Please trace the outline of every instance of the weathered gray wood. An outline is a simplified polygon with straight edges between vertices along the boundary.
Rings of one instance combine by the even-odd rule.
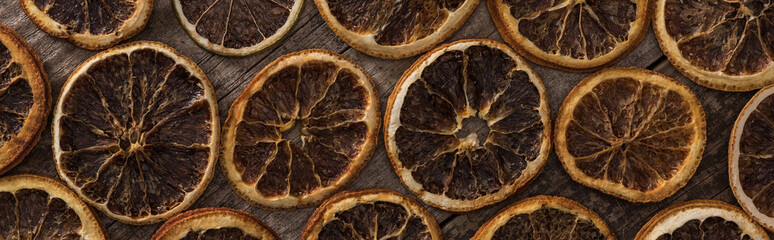
[[[725,150],[730,129],[737,114],[752,93],[724,93],[700,87],[684,78],[665,61],[651,31],[641,45],[616,65],[646,67],[661,60],[655,69],[688,84],[702,100],[708,117],[708,142],[705,157],[696,174],[685,187],[673,196],[659,203],[645,204],[633,204],[584,187],[569,178],[554,155],[549,159],[545,169],[533,184],[504,202],[469,214],[457,215],[433,208],[428,208],[442,225],[446,239],[465,239],[470,237],[481,224],[503,207],[526,197],[543,194],[563,196],[577,200],[600,214],[610,224],[620,239],[631,239],[648,218],[660,209],[674,202],[697,198],[714,198],[735,203],[727,183]],[[197,46],[180,27],[168,0],[157,0],[154,12],[145,30],[128,41],[143,40],[161,41],[171,46],[194,61],[205,71],[215,87],[222,121],[226,118],[228,108],[257,72],[281,55],[309,48],[321,48],[341,53],[355,61],[370,73],[377,85],[380,95],[382,113],[394,85],[403,73],[418,57],[399,60],[384,60],[365,55],[348,46],[331,31],[319,15],[313,1],[307,0],[301,17],[287,39],[276,47],[255,55],[242,58],[230,58],[214,55]],[[52,84],[52,93],[55,99],[70,73],[81,63],[97,52],[80,49],[65,41],[51,37],[39,30],[23,13],[16,0],[0,1],[0,23],[8,25],[17,31],[39,52]],[[219,206],[245,210],[260,218],[281,235],[282,239],[299,239],[302,227],[315,208],[310,208],[287,212],[272,212],[253,207],[234,194],[219,170],[203,195],[191,208]],[[379,187],[392,189],[413,197],[400,183],[391,168],[380,137],[374,157],[348,189]],[[568,73],[530,63],[547,87],[553,118],[567,93],[588,73]],[[7,174],[34,173],[57,177],[52,158],[50,130],[46,129],[41,140],[24,162]],[[466,24],[446,42],[470,38],[488,38],[501,41],[483,0]],[[148,239],[160,225],[132,226],[117,222],[100,213],[101,219],[112,239]]]

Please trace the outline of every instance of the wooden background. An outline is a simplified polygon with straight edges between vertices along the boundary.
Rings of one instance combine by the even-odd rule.
[[[642,204],[628,202],[585,187],[571,180],[553,152],[539,177],[522,192],[499,204],[467,214],[454,214],[433,208],[429,208],[440,224],[446,239],[469,239],[478,227],[501,209],[516,201],[535,195],[551,195],[567,197],[581,203],[599,214],[611,227],[619,239],[633,239],[640,227],[661,209],[675,203],[693,199],[715,199],[738,205],[728,184],[727,163],[727,147],[731,128],[739,112],[754,92],[736,93],[721,92],[699,86],[681,75],[664,57],[651,30],[643,42],[630,54],[616,65],[647,68],[666,74],[689,86],[697,94],[706,112],[707,122],[707,142],[704,157],[697,171],[686,186],[662,202]],[[145,29],[129,41],[142,40],[160,41],[171,46],[198,64],[206,73],[214,85],[218,99],[221,121],[225,120],[231,104],[257,72],[279,56],[304,49],[319,48],[341,53],[364,67],[377,83],[383,112],[393,87],[401,75],[418,57],[399,60],[384,60],[368,56],[350,47],[335,35],[320,16],[312,0],[306,0],[301,16],[285,41],[276,47],[255,55],[243,58],[229,58],[209,53],[195,44],[183,30],[174,13],[170,0],[156,0],[154,11]],[[39,53],[50,79],[54,102],[58,99],[59,91],[69,75],[77,66],[97,52],[80,49],[65,41],[51,37],[38,29],[26,16],[20,8],[17,0],[0,0],[0,22],[16,30]],[[244,210],[258,217],[276,231],[282,239],[299,239],[303,227],[315,208],[302,209],[289,212],[271,212],[249,205],[235,194],[226,182],[218,166],[215,176],[204,193],[191,208],[214,207],[226,207]],[[390,166],[380,134],[379,144],[372,159],[348,189],[361,189],[375,187],[389,188],[414,197],[399,181]],[[586,74],[568,73],[530,63],[543,80],[547,89],[553,119],[566,95]],[[21,164],[6,174],[33,173],[57,177],[52,157],[50,127],[47,127],[37,146]],[[471,38],[486,38],[503,41],[492,21],[483,0],[468,21],[446,42]],[[134,226],[120,223],[98,213],[111,239],[148,239],[160,225]]]

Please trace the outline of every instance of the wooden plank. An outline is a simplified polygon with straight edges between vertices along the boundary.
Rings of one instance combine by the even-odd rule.
[[[561,167],[553,154],[538,179],[523,192],[497,205],[465,215],[456,215],[434,208],[428,208],[442,225],[447,239],[467,239],[485,221],[503,207],[525,197],[546,194],[570,197],[595,210],[606,219],[621,239],[630,239],[644,222],[658,210],[674,202],[696,198],[715,198],[734,203],[733,196],[728,188],[725,160],[725,148],[733,119],[752,93],[722,93],[697,86],[683,77],[667,64],[662,62],[655,68],[689,85],[701,98],[708,116],[708,142],[705,159],[688,185],[675,195],[660,203],[634,204],[606,195],[573,182]],[[276,47],[255,55],[241,58],[228,58],[212,54],[197,46],[180,27],[168,0],[157,0],[154,12],[145,30],[128,41],[143,40],[161,41],[171,46],[194,61],[205,71],[215,87],[222,121],[226,118],[228,108],[256,73],[279,56],[304,49],[321,48],[341,53],[359,63],[376,81],[380,95],[382,113],[394,85],[403,73],[418,57],[399,60],[384,60],[365,55],[350,47],[333,33],[318,14],[316,7],[311,0],[307,0],[300,19],[286,40]],[[52,85],[54,100],[72,70],[96,52],[80,49],[65,41],[51,37],[39,30],[23,13],[16,0],[0,1],[0,23],[8,25],[20,33],[40,54]],[[302,227],[315,208],[284,212],[265,211],[250,205],[235,195],[218,169],[215,177],[203,195],[191,208],[219,206],[245,210],[260,218],[280,234],[283,239],[299,239]],[[400,183],[390,167],[381,136],[374,157],[348,189],[379,187],[392,189],[413,197]],[[588,73],[569,73],[529,63],[543,80],[547,88],[553,118],[567,93]],[[53,177],[57,176],[52,159],[50,130],[46,129],[40,142],[23,163],[6,175],[22,173],[36,173]],[[446,42],[470,38],[487,38],[501,41],[483,1],[477,8],[467,23]],[[651,65],[663,56],[651,31],[641,45],[616,65],[646,67]],[[101,219],[112,239],[148,239],[160,225],[134,226],[119,223],[100,213]]]

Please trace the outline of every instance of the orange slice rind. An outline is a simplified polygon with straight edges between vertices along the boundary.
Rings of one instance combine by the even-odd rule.
[[[59,176],[87,202],[110,217],[128,224],[150,224],[168,219],[190,206],[203,192],[212,177],[219,151],[219,136],[220,130],[217,103],[212,86],[205,74],[196,64],[166,45],[156,42],[138,41],[106,50],[88,59],[75,70],[63,87],[54,114],[52,129],[54,158]]]
[[[604,221],[595,213],[581,204],[567,198],[548,196],[535,196],[517,202],[505,208],[481,226],[472,239],[478,240],[501,239],[515,239],[527,237],[529,239],[573,239],[596,240],[616,240],[615,236]]]
[[[19,164],[32,149],[38,141],[45,126],[51,107],[51,94],[48,79],[37,54],[17,33],[7,26],[0,24],[0,174],[4,173]]]
[[[312,215],[303,230],[301,239],[305,240],[322,239],[416,239],[439,240],[443,239],[440,227],[432,215],[416,201],[391,190],[383,189],[366,189],[355,191],[345,191],[337,194],[324,202]]]
[[[458,41],[441,46],[426,54],[404,73],[390,96],[384,121],[384,133],[385,143],[392,166],[402,183],[425,203],[448,211],[467,212],[502,201],[525,186],[535,178],[542,168],[550,152],[550,117],[545,89],[539,77],[516,53],[505,45],[491,40],[474,39]],[[475,132],[465,135],[463,130],[467,125],[462,122],[467,119],[479,120],[488,126],[490,130],[485,139]]]
[[[675,204],[661,211],[651,218],[640,230],[634,239],[637,240],[662,240],[683,239],[687,238],[692,239],[752,239],[769,240],[769,235],[740,209],[727,203],[715,200],[693,200],[687,202]]]
[[[168,221],[158,229],[151,239],[156,240],[200,239],[233,239],[256,240],[278,240],[276,233],[257,218],[250,214],[244,211],[226,208],[202,208],[185,212],[178,215]]]
[[[410,57],[429,50],[449,37],[463,25],[478,4],[479,0],[420,1],[373,1],[349,0],[340,1],[324,0],[314,0],[323,18],[337,35],[355,49],[372,56],[388,59],[398,59]]]
[[[46,0],[42,1],[32,0],[19,0],[20,5],[29,18],[42,30],[52,36],[64,39],[79,47],[90,50],[102,50],[113,46],[120,42],[132,37],[142,30],[150,17],[154,4],[154,0],[118,0],[102,1],[72,0],[58,1]]]
[[[637,68],[615,67],[599,71],[582,80],[567,96],[559,112],[555,127],[555,140],[556,152],[565,169],[575,181],[614,196],[635,202],[652,202],[659,201],[673,194],[684,185],[696,170],[701,159],[706,140],[706,122],[701,104],[698,99],[688,87],[666,76],[652,71]]]
[[[286,55],[274,61],[257,74],[231,107],[223,132],[223,153],[221,164],[224,174],[237,194],[253,205],[272,210],[289,210],[316,205],[345,186],[351,183],[371,157],[375,148],[380,121],[378,94],[371,78],[362,68],[347,58],[327,50],[311,49]]]

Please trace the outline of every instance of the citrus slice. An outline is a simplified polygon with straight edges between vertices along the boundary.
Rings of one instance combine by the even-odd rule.
[[[478,4],[479,0],[422,1],[418,0],[396,1],[329,0],[314,0],[322,17],[336,34],[355,49],[372,56],[388,59],[399,59],[413,56],[429,50],[449,37],[461,27],[472,13]]]
[[[37,54],[17,33],[7,26],[0,24],[0,174],[4,173],[20,163],[36,144],[45,126],[51,106],[51,96],[49,83],[47,77]]]
[[[480,227],[472,239],[480,240],[497,239],[572,239],[595,240],[615,240],[615,236],[604,221],[595,213],[584,206],[572,200],[563,197],[543,196],[536,196],[522,200],[507,207]]]
[[[154,4],[154,0],[106,0],[100,1],[78,0],[19,0],[21,7],[30,19],[43,31],[54,37],[65,39],[79,47],[90,50],[99,50],[108,48],[139,33],[145,26],[151,14]]]
[[[655,0],[653,26],[659,45],[672,64],[684,74],[697,83],[706,87],[727,91],[749,91],[774,83],[774,6],[767,0],[749,0],[741,1],[735,0],[701,1]]]
[[[769,237],[766,232],[751,219],[740,209],[724,202],[713,200],[694,200],[676,204],[659,212],[639,230],[635,238],[637,240],[708,239],[768,240]]]
[[[733,128],[729,145],[729,174],[730,184],[738,202],[747,213],[767,229],[774,231],[774,190],[772,186],[774,182],[774,169],[770,162],[774,157],[774,149],[771,145],[774,141],[774,115],[771,109],[774,105],[774,98],[772,94],[774,90],[774,85],[762,89],[748,102],[740,114]]]
[[[297,20],[303,6],[304,0],[174,0],[173,4],[180,22],[184,28],[197,44],[208,50],[218,54],[230,56],[246,56],[260,51],[270,47],[284,38]]]
[[[386,148],[393,167],[402,182],[425,203],[448,211],[461,212],[471,211],[502,201],[530,182],[541,170],[550,152],[550,113],[543,83],[533,70],[512,50],[502,43],[482,39],[459,41],[441,46],[418,59],[413,66],[404,73],[391,94],[386,111],[384,135]],[[477,122],[481,122],[483,131],[488,126],[489,132],[467,130]]]
[[[706,141],[706,123],[702,106],[688,87],[664,75],[644,69],[617,67],[602,70],[582,80],[567,96],[559,112],[555,128],[556,152],[565,169],[575,181],[587,186],[632,202],[655,202],[670,196],[687,183],[699,164]]]
[[[405,239],[442,240],[442,234],[439,226],[435,219],[427,210],[414,200],[394,191],[385,189],[368,189],[356,191],[345,191],[337,194],[324,202],[312,215],[303,230],[301,240],[327,239]]]
[[[315,205],[352,182],[372,155],[376,144],[380,120],[378,94],[370,77],[362,68],[343,56],[326,50],[314,49],[284,55],[260,71],[232,105],[224,128],[222,166],[224,174],[237,194],[253,205],[268,209],[287,210]]]
[[[151,239],[154,240],[186,240],[209,239],[234,240],[278,240],[276,233],[257,218],[246,212],[238,210],[225,208],[203,208],[185,212],[178,215],[168,221],[158,229]]]
[[[0,178],[0,239],[68,239],[107,240],[100,222],[90,208],[73,192],[57,180],[47,177],[36,175],[23,174]]]
[[[524,0],[488,0],[488,7],[497,28],[505,40],[518,52],[533,62],[546,66],[574,72],[586,72],[596,70],[616,62],[633,50],[644,38],[648,30],[649,16],[649,0],[613,0],[609,1],[595,0],[544,1]]]
[[[106,50],[88,59],[75,70],[64,85],[55,109],[52,127],[54,157],[59,176],[87,202],[110,217],[128,224],[149,224],[165,220],[189,207],[202,193],[211,179],[218,154],[219,126],[217,104],[212,87],[206,76],[198,66],[166,45],[156,42],[138,41]]]

